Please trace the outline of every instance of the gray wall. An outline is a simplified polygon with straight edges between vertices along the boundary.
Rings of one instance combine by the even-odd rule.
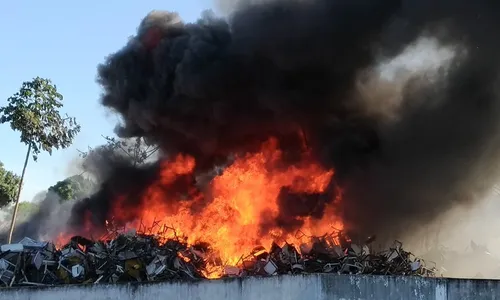
[[[76,300],[80,299],[93,300],[103,299],[112,300],[151,300],[155,299],[182,300],[220,300],[224,299],[239,300],[338,300],[363,299],[398,300],[406,299],[467,300],[500,299],[500,281],[482,280],[435,279],[431,278],[375,276],[348,276],[325,274],[298,276],[283,276],[268,278],[252,278],[194,282],[195,283],[160,283],[109,285],[67,286],[40,288],[6,289],[0,289],[0,299],[19,300]]]

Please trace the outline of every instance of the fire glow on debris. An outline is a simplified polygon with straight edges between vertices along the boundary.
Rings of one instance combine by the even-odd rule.
[[[170,199],[166,202],[164,197],[172,197],[167,188],[182,175],[192,174],[196,162],[191,156],[180,155],[171,160],[162,162],[159,176],[155,182],[146,189],[140,205],[134,209],[124,206],[121,199],[116,200],[112,212],[113,221],[126,224],[126,229],[140,229],[141,224],[165,224],[175,229],[162,233],[162,238],[167,239],[177,236],[185,236],[189,245],[201,242],[207,243],[222,262],[219,266],[213,265],[207,267],[207,278],[217,278],[222,276],[222,265],[233,265],[238,263],[242,256],[263,245],[268,246],[274,242],[299,244],[305,242],[295,234],[298,230],[306,236],[321,236],[335,229],[342,230],[343,226],[341,220],[335,216],[335,204],[342,199],[329,200],[330,206],[325,208],[323,218],[313,218],[309,216],[299,217],[292,221],[300,225],[292,232],[287,232],[272,220],[279,219],[278,199],[283,189],[289,189],[292,193],[309,195],[324,193],[334,174],[334,170],[326,170],[312,160],[307,150],[303,152],[300,161],[291,165],[285,164],[282,158],[283,154],[276,139],[272,138],[262,145],[260,152],[247,154],[238,158],[219,175],[212,179],[209,185],[211,201],[201,210],[194,215],[193,211],[206,196],[194,190],[188,190],[188,199],[183,199],[187,195],[177,195],[178,199]],[[62,244],[70,235],[62,235],[58,244]],[[85,231],[91,233],[90,225],[87,221]],[[301,200],[308,201],[309,197]]]

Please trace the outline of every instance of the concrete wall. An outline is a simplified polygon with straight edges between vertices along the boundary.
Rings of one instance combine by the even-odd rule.
[[[241,300],[347,300],[355,299],[360,300],[368,299],[387,300],[417,299],[422,300],[475,300],[500,299],[500,281],[482,280],[434,279],[430,278],[375,276],[348,276],[325,274],[298,276],[283,276],[268,278],[252,278],[194,282],[188,283],[184,282],[110,285],[67,286],[36,288],[8,289],[0,289],[0,300],[75,300],[79,299],[94,300],[102,299],[113,300],[154,300],[158,299],[179,300],[220,300],[224,299]]]

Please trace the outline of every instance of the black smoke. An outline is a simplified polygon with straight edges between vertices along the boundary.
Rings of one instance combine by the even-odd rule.
[[[271,136],[277,137],[292,161],[300,149],[296,137],[301,132],[318,160],[327,167],[336,168],[335,185],[341,186],[344,200],[339,208],[350,232],[364,235],[404,234],[419,225],[430,222],[455,205],[474,203],[490,186],[497,173],[496,163],[499,157],[500,107],[496,88],[500,48],[496,33],[500,28],[500,2],[484,0],[381,0],[377,1],[327,0],[294,1],[290,0],[239,6],[230,17],[222,19],[208,13],[195,23],[183,23],[175,13],[153,12],[142,21],[136,35],[119,51],[110,55],[98,69],[98,82],[103,88],[102,105],[118,113],[124,120],[116,132],[122,137],[146,137],[149,142],[160,145],[164,154],[170,156],[186,152],[197,160],[197,173],[205,172],[236,154],[252,151]],[[360,100],[358,84],[384,58],[394,57],[421,36],[438,39],[440,43],[456,50],[457,56],[433,78],[416,75],[402,89],[395,119],[372,113],[370,109],[386,105],[386,101],[370,102]],[[75,207],[73,222],[85,211],[106,215],[114,195],[134,184],[141,186],[149,177],[138,170],[127,172],[119,169],[103,187],[101,192]],[[296,212],[290,202],[294,199],[302,204],[312,202],[308,212],[321,217],[325,199],[320,195],[291,195],[278,201],[284,205],[278,223],[295,222],[286,212],[300,216],[307,209]],[[384,87],[375,86],[371,92],[375,94]]]

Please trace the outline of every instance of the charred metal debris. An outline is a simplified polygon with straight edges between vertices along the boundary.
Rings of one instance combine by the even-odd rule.
[[[317,273],[397,275],[435,276],[435,267],[426,267],[425,262],[403,249],[401,243],[396,241],[390,249],[376,253],[372,252],[370,246],[371,238],[363,245],[354,244],[339,231],[319,237],[307,237],[298,231],[300,237],[311,241],[297,246],[287,243],[280,245],[273,243],[269,249],[258,247],[248,255],[242,256],[236,264],[230,265],[220,260],[208,244],[189,245],[184,238],[177,236],[173,228],[156,224],[156,230],[150,229],[134,232],[126,232],[116,228],[108,229],[108,234],[96,240],[75,236],[64,246],[58,249],[53,242],[39,242],[26,237],[17,243],[2,245],[0,249],[0,285],[4,287],[38,285],[87,284],[179,280],[187,280],[224,277],[269,276],[284,274]],[[167,240],[161,236],[171,236]]]

